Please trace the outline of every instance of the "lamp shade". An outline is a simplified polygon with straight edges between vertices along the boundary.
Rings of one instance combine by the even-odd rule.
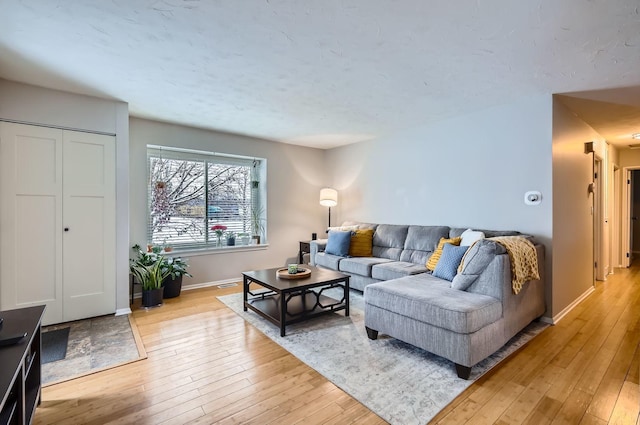
[[[335,189],[329,188],[323,188],[320,192],[320,205],[328,207],[333,207],[337,205],[338,199],[338,193]]]

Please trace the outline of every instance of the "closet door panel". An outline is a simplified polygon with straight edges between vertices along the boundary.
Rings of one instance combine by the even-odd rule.
[[[17,192],[32,195],[52,195],[57,196],[61,190],[61,180],[60,165],[62,144],[60,142],[61,131],[53,129],[47,129],[36,127],[37,133],[41,133],[40,137],[17,133],[14,140],[15,158],[15,182]],[[51,131],[51,137],[44,136]]]
[[[51,196],[17,196],[15,206],[15,228],[18,236],[15,241],[15,280],[18,284],[15,289],[16,301],[16,307],[21,307],[52,302],[57,299],[56,277],[59,268],[56,262],[56,248],[58,236],[55,214],[43,214],[33,220],[33,211],[56,211],[56,198]]]
[[[115,312],[115,137],[108,136],[64,131],[64,226],[69,230],[64,232],[64,321],[75,320],[84,317],[96,316]]]
[[[62,290],[62,194],[63,185],[61,164],[63,152],[62,131],[56,129],[0,122],[0,309],[12,309],[47,304],[43,324],[62,322],[63,301]]]

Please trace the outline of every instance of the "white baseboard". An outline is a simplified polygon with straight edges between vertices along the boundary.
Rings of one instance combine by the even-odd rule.
[[[130,308],[125,308],[121,309],[117,309],[115,313],[115,316],[127,315],[132,313],[132,312]]]
[[[547,318],[543,318],[546,323],[556,324],[574,308],[596,290],[592,285],[591,287],[564,309],[556,315],[551,319]]]
[[[200,283],[196,284],[188,285],[184,285],[181,290],[190,290],[203,288],[215,286],[232,283],[237,283],[243,280],[240,278],[231,278],[233,279],[228,279],[216,281]]]
[[[182,291],[186,291],[190,290],[203,288],[215,286],[224,284],[235,283],[241,282],[241,279],[235,278],[230,279],[220,280],[218,281],[206,282],[182,286]],[[134,292],[134,299],[138,299],[142,297],[142,292]],[[129,309],[128,313],[122,313],[124,314],[128,314],[132,312]]]

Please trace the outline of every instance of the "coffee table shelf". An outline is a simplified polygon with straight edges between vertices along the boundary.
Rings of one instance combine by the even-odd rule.
[[[275,272],[278,268],[263,270],[243,272],[243,311],[251,310],[280,327],[281,336],[285,336],[286,325],[302,322],[316,316],[339,311],[345,311],[345,316],[349,316],[349,276],[338,272],[306,266],[311,269],[311,275],[303,279],[291,280],[277,279]],[[343,290],[343,296],[340,301],[321,293],[330,288],[339,288]],[[262,287],[258,292],[250,289],[252,283]]]
[[[293,324],[307,319],[316,315],[345,309],[345,305],[334,299],[320,294],[318,302],[322,305],[339,305],[332,309],[327,309],[320,306],[316,305],[316,296],[310,292],[305,293],[306,303],[303,304],[301,294],[292,296],[287,303],[287,324]],[[280,319],[279,296],[275,295],[271,295],[263,298],[252,299],[248,300],[249,304],[263,313],[270,318],[274,319],[274,323],[279,324]],[[313,305],[313,309],[308,309],[308,305]]]

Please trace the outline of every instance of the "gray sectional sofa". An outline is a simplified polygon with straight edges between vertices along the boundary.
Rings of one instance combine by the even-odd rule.
[[[365,310],[365,324],[369,338],[376,339],[380,332],[424,349],[454,362],[459,378],[468,379],[472,366],[495,352],[522,329],[545,312],[544,291],[544,251],[542,245],[535,244],[540,280],[526,282],[519,293],[515,295],[512,288],[510,259],[504,248],[496,242],[486,239],[473,247],[482,254],[475,257],[477,261],[466,262],[462,271],[455,276],[452,282],[436,277],[426,268],[425,264],[436,248],[440,238],[459,237],[466,228],[452,228],[444,226],[390,225],[351,222],[343,225],[374,229],[372,257],[340,257],[325,253],[326,240],[311,241],[311,265],[340,271],[350,275],[350,287],[364,292]],[[519,235],[519,233],[483,230],[486,237]]]

